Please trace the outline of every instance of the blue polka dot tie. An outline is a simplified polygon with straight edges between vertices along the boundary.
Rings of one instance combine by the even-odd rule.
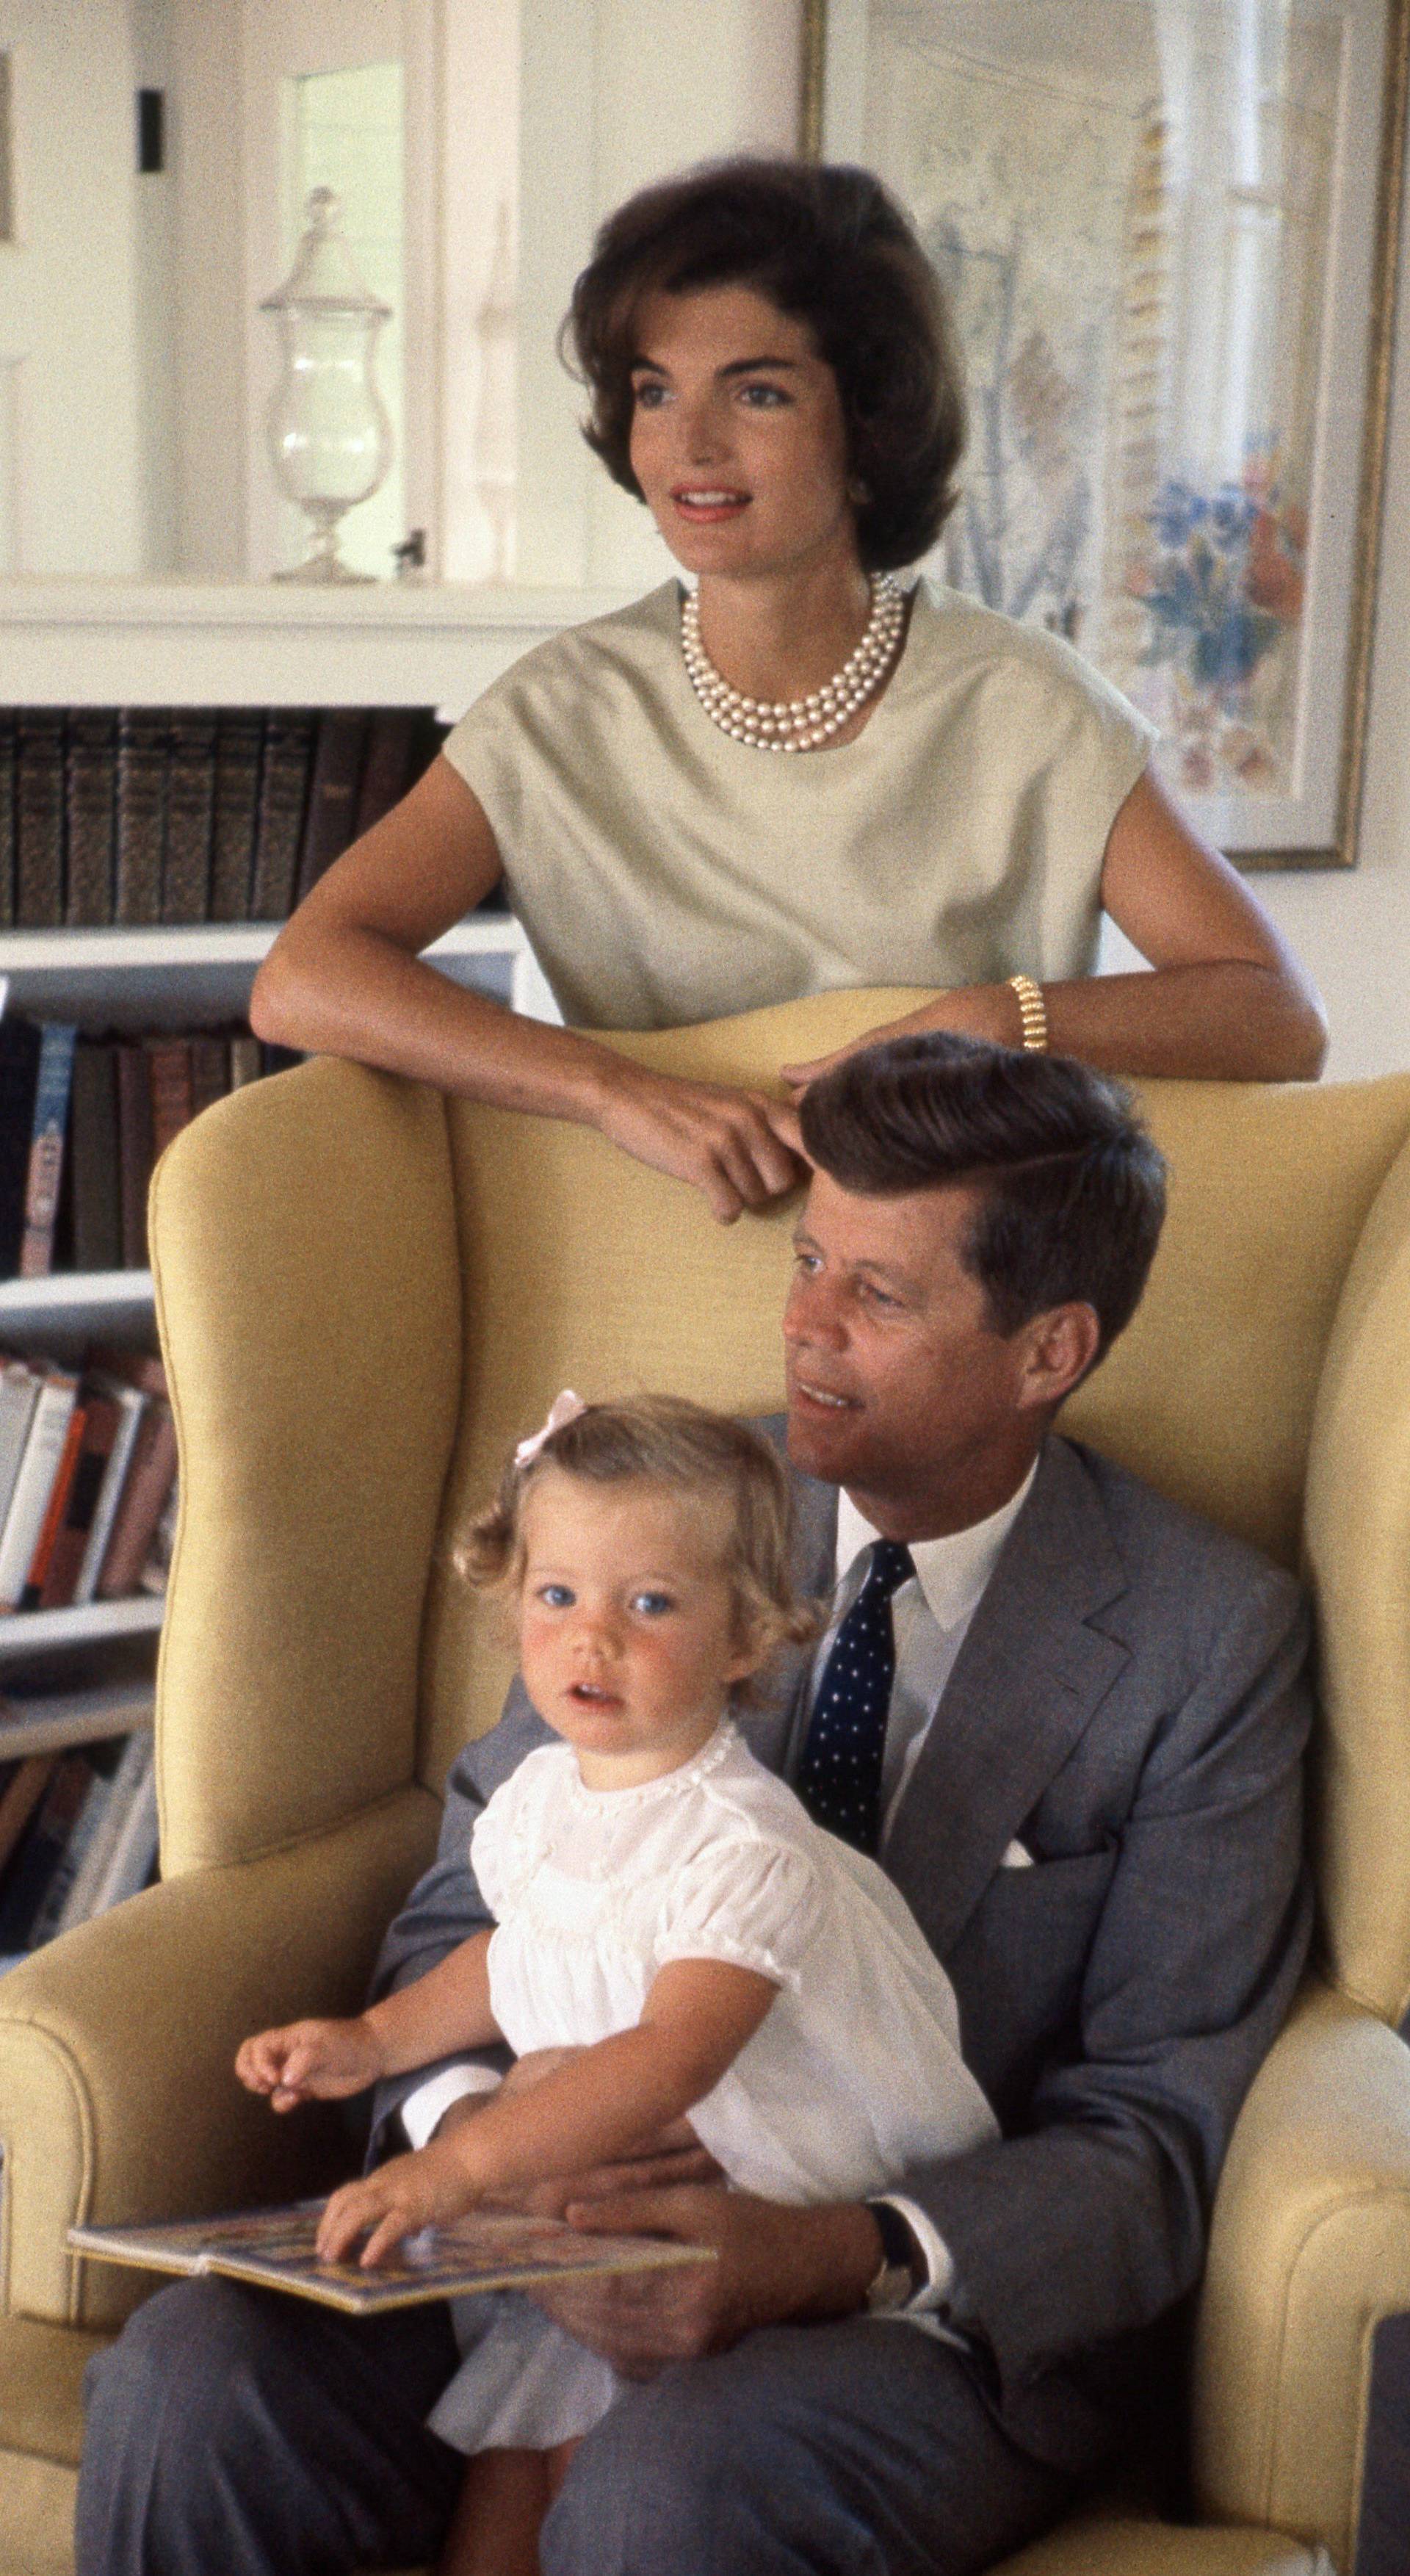
[[[872,1545],[870,1566],[857,1598],[841,1622],[819,1684],[795,1782],[797,1793],[816,1822],[865,1853],[875,1853],[879,1836],[883,1755],[895,1666],[892,1595],[916,1571],[908,1548],[880,1538]]]

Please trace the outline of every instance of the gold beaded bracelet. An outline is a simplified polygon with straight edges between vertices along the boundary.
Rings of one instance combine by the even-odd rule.
[[[1025,973],[1016,973],[1006,980],[1018,999],[1021,1018],[1023,1051],[1046,1052],[1048,1044],[1048,1020],[1043,993],[1037,982]]]

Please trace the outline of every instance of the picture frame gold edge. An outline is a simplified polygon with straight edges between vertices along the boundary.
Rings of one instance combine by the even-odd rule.
[[[1241,872],[1251,874],[1350,870],[1357,863],[1384,505],[1389,406],[1398,302],[1398,265],[1404,197],[1404,163],[1410,84],[1410,0],[1388,0],[1374,239],[1374,277],[1366,404],[1352,588],[1344,733],[1339,776],[1335,837],[1331,845],[1226,853]],[[800,37],[799,156],[814,163],[822,158],[828,0],[802,0]]]
[[[1383,530],[1390,399],[1398,302],[1398,272],[1404,204],[1404,164],[1410,85],[1410,0],[1388,0],[1376,209],[1373,233],[1373,296],[1350,623],[1344,728],[1335,845],[1328,853],[1237,854],[1243,868],[1352,869],[1357,863],[1376,618],[1376,590]]]

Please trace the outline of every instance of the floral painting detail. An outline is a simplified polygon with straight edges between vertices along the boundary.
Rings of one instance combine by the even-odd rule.
[[[1142,603],[1149,625],[1141,662],[1165,681],[1141,690],[1142,699],[1166,726],[1184,784],[1199,792],[1233,779],[1247,788],[1266,791],[1286,784],[1277,715],[1295,678],[1294,657],[1303,604],[1307,514],[1279,488],[1276,447],[1270,442],[1251,458],[1241,482],[1202,492],[1192,481],[1172,476],[1161,487],[1149,518],[1147,551],[1128,566],[1126,589]]]

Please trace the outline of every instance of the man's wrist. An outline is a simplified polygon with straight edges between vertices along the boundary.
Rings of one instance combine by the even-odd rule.
[[[908,2306],[929,2279],[928,2266],[915,2235],[903,2214],[890,2202],[880,2198],[865,2204],[875,2223],[882,2249],[876,2272],[868,2286],[866,2304],[870,2314],[894,2313]]]

